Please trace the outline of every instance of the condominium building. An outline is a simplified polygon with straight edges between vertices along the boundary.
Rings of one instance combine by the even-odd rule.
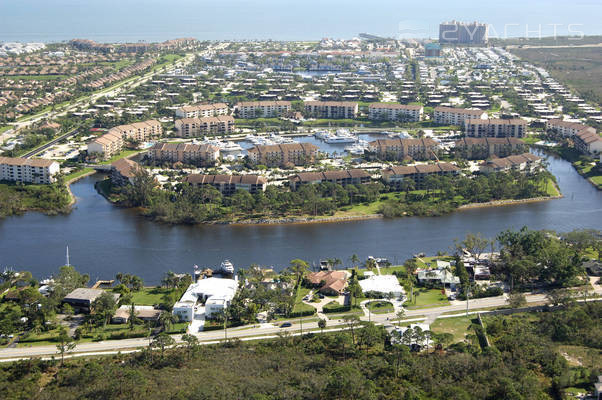
[[[183,181],[196,187],[200,187],[209,185],[212,186],[218,190],[224,195],[228,196],[233,194],[238,190],[245,190],[252,194],[264,191],[267,185],[267,180],[265,177],[257,175],[217,175],[195,174],[191,174],[186,176]]]
[[[312,144],[306,143],[290,143],[285,144],[267,145],[256,146],[248,150],[248,156],[250,161],[257,164],[264,164],[270,166],[304,165],[313,161],[318,154],[318,147]]]
[[[233,117],[228,115],[220,115],[215,117],[187,118],[179,119],[175,121],[175,128],[179,137],[196,137],[211,134],[228,134],[233,132],[235,126]]]
[[[596,133],[596,129],[581,123],[575,122],[566,121],[559,119],[551,119],[546,122],[546,130],[555,132],[560,135],[564,137],[571,137],[575,136],[578,132],[583,131],[588,131],[592,133]]]
[[[301,185],[308,184],[318,184],[324,182],[329,182],[345,186],[351,184],[356,185],[369,183],[372,177],[365,171],[361,169],[349,169],[349,170],[314,172],[301,172],[289,177],[290,186],[291,190],[296,191]]]
[[[306,114],[318,118],[341,119],[353,119],[357,117],[359,110],[359,104],[354,102],[324,101],[307,101],[304,105]]]
[[[491,137],[504,138],[508,137],[521,138],[526,135],[527,121],[520,119],[488,119],[484,120],[478,119],[469,119],[465,121],[465,132],[466,136],[479,138],[484,137]]]
[[[121,158],[111,164],[111,184],[118,186],[124,186],[133,182],[137,172],[143,168],[137,163],[127,158]]]
[[[228,106],[224,103],[215,103],[213,104],[205,104],[186,106],[177,109],[175,113],[176,117],[183,118],[198,118],[223,115],[228,115]]]
[[[441,162],[433,164],[425,164],[409,166],[392,166],[386,169],[381,172],[384,181],[396,190],[402,190],[402,182],[406,179],[410,179],[414,181],[415,187],[417,189],[424,189],[426,177],[434,175],[439,176],[447,176],[459,174],[460,169],[451,163]]]
[[[485,173],[499,172],[518,171],[528,173],[534,172],[541,165],[542,159],[534,154],[528,153],[517,155],[513,155],[501,158],[493,158],[487,161],[480,166],[480,170]]]
[[[439,42],[443,44],[472,44],[483,45],[488,43],[488,25],[486,24],[476,22],[468,23],[459,22],[454,20],[453,21],[441,23],[439,27]]]
[[[159,164],[165,162],[181,162],[185,164],[202,165],[208,165],[213,164],[219,159],[219,147],[209,144],[172,143],[156,143],[149,151],[149,157],[154,164]]]
[[[422,119],[423,111],[423,107],[419,105],[407,105],[383,103],[373,103],[369,105],[369,119],[374,120],[385,120],[411,122],[417,122]]]
[[[518,153],[522,153],[527,149],[526,144],[519,139],[515,138],[474,138],[466,137],[455,142],[455,148],[461,157],[468,159],[485,159],[496,156],[497,157],[504,157]]]
[[[155,120],[149,120],[147,121],[113,127],[105,134],[89,143],[87,147],[88,154],[96,154],[106,159],[121,152],[126,141],[144,142],[161,135],[163,131],[160,122]]]
[[[427,160],[435,158],[438,147],[438,143],[429,138],[418,139],[414,138],[396,138],[392,139],[377,140],[369,143],[369,152],[374,154],[378,158],[382,160],[400,160],[406,158],[410,158],[418,160]]]
[[[434,122],[438,124],[451,125],[464,126],[465,120],[470,119],[487,119],[488,116],[486,112],[482,110],[447,107],[443,106],[439,106],[434,108]]]
[[[578,132],[573,138],[573,142],[576,149],[585,154],[589,154],[596,155],[602,153],[602,139],[599,135],[594,129],[593,133],[591,130],[586,129]]]
[[[262,117],[269,118],[278,117],[290,112],[291,110],[291,101],[251,101],[249,102],[241,102],[235,105],[235,110],[239,118],[245,118],[245,119]]]
[[[42,159],[14,158],[0,156],[0,181],[8,181],[24,183],[45,184],[49,184],[55,182],[56,176],[60,171],[60,166],[58,162],[52,160]]]

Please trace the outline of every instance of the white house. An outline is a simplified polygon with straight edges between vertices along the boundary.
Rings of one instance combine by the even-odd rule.
[[[404,295],[404,291],[399,282],[396,276],[392,275],[374,275],[359,281],[359,283],[364,293],[369,292],[374,292],[378,293],[387,294],[391,293],[396,297],[400,297]]]
[[[205,303],[205,317],[210,318],[214,313],[222,311],[226,309],[235,295],[238,287],[238,277],[231,279],[211,277],[211,278],[202,279],[190,285],[179,301],[174,305],[172,313],[178,316],[184,321],[193,321],[196,307],[201,303]]]

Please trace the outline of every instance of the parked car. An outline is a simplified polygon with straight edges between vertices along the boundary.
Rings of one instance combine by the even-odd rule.
[[[281,324],[280,327],[281,328],[291,327],[293,325],[289,322],[285,322]]]

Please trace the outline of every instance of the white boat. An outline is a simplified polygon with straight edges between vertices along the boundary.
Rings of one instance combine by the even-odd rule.
[[[234,272],[234,267],[232,263],[228,260],[224,260],[221,264],[219,268],[216,272],[219,272],[229,274],[233,274]]]
[[[358,139],[349,132],[349,130],[345,129],[338,129],[334,135],[331,135],[325,139],[324,140],[325,142],[330,144],[337,143],[353,143],[357,142]]]
[[[242,151],[242,147],[237,143],[230,141],[226,141],[228,142],[223,142],[219,145],[220,149],[220,150],[229,152],[232,151]]]
[[[315,137],[319,139],[326,139],[326,138],[331,136],[331,133],[325,130],[321,131],[319,131],[314,134]]]

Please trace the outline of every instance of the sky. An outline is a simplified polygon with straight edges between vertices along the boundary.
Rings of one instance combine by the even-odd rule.
[[[431,0],[427,2],[383,0],[362,1],[350,0],[307,0],[303,1],[271,0],[120,0],[0,0],[0,41],[57,41],[80,37],[104,41],[153,41],[185,36],[191,36],[200,39],[265,39],[286,40],[319,39],[323,37],[349,38],[363,32],[396,37],[437,37],[438,23],[453,19],[467,21],[477,20],[489,24],[493,36],[546,36],[553,34],[555,28],[550,24],[557,24],[556,31],[561,36],[569,33],[602,34],[602,1],[585,0],[569,1],[525,1],[509,0],[504,2]]]

